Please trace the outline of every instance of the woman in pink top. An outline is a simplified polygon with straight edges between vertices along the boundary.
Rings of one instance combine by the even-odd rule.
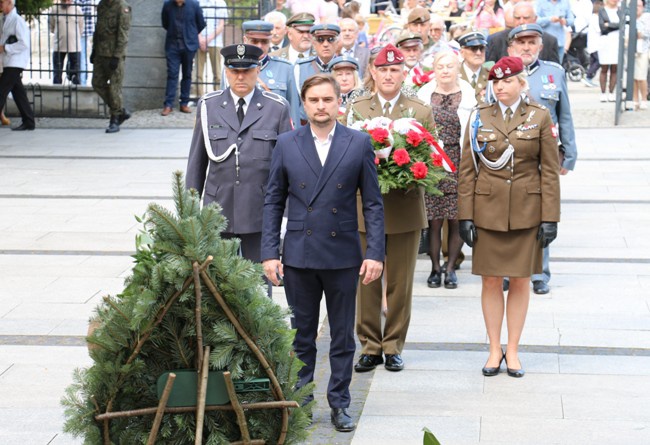
[[[484,0],[483,4],[479,9],[474,23],[474,27],[479,30],[488,30],[491,28],[501,28],[505,27],[505,19],[503,10],[497,2],[496,0]]]

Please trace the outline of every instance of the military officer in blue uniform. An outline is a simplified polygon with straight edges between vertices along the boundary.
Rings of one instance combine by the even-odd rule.
[[[260,20],[251,20],[243,23],[242,27],[244,35],[244,43],[256,46],[262,50],[262,54],[260,60],[260,73],[258,79],[258,87],[265,91],[270,91],[279,95],[286,99],[289,103],[291,108],[291,117],[293,122],[298,122],[300,114],[300,98],[293,75],[293,66],[289,61],[269,54],[270,45],[273,28],[273,24]],[[221,89],[228,88],[228,82],[226,76],[222,76],[222,82]]]
[[[329,73],[329,62],[336,56],[340,31],[340,26],[332,24],[319,24],[311,27],[310,31],[313,41],[313,46],[316,52],[315,56],[299,59],[294,66],[294,75],[298,91],[300,91],[305,80],[315,74],[324,73]],[[306,116],[301,109],[301,124],[306,123]]]
[[[214,201],[220,204],[229,224],[222,234],[222,238],[240,238],[242,256],[254,262],[260,262],[262,211],[272,152],[279,134],[292,130],[288,102],[277,94],[256,87],[262,50],[255,46],[246,44],[225,46],[220,52],[224,58],[225,73],[231,86],[205,95],[200,99],[189,155],[186,177],[186,186],[197,190],[203,197],[204,206]]]
[[[528,78],[529,89],[528,94],[533,100],[549,109],[553,121],[556,126],[554,130],[559,138],[560,175],[565,175],[570,171],[574,169],[577,158],[577,149],[564,68],[554,62],[539,60],[539,55],[543,47],[542,42],[543,29],[537,24],[523,24],[513,29],[509,34],[508,55],[522,59]],[[548,246],[544,249],[543,262],[543,274],[531,276],[534,292],[538,294],[545,294],[549,292],[548,282],[550,281],[549,252]]]

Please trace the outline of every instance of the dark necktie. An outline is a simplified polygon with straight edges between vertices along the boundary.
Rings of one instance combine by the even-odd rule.
[[[303,53],[299,53],[298,56],[298,58],[302,59],[303,57],[304,59],[304,55]]]
[[[390,112],[390,102],[385,102],[383,108],[383,116],[389,116]]]
[[[474,89],[476,86],[476,81],[477,77],[475,72],[472,76],[471,85]]]
[[[240,124],[240,126],[243,121],[244,117],[244,110],[243,108],[245,104],[245,100],[242,98],[240,98],[238,102],[237,116]]]
[[[271,52],[272,50],[273,52],[279,50],[279,46],[275,46],[274,44],[271,48]]]

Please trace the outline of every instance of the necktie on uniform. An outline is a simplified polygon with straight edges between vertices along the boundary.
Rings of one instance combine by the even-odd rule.
[[[299,60],[300,59],[304,58],[304,54],[303,53],[299,53],[298,56]]]
[[[272,52],[275,51],[279,50],[279,46],[273,45],[272,47],[271,45],[271,50]]]
[[[243,122],[244,116],[244,111],[243,107],[245,104],[245,100],[242,98],[240,98],[238,102],[237,116],[240,124]]]
[[[513,113],[512,109],[509,106],[505,111],[505,120],[506,126],[508,126],[511,120]]]
[[[471,85],[474,89],[476,86],[476,81],[477,77],[475,72],[472,76]]]
[[[385,102],[384,106],[383,107],[383,114],[384,116],[388,116],[390,113],[390,102]]]

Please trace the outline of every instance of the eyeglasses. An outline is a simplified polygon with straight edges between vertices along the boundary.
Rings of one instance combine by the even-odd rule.
[[[486,47],[484,46],[474,46],[470,47],[467,47],[465,48],[475,53],[484,52]]]
[[[337,41],[337,37],[329,36],[331,37],[316,37],[315,40],[319,43],[321,44],[325,42],[326,41],[329,43],[334,43]]]

